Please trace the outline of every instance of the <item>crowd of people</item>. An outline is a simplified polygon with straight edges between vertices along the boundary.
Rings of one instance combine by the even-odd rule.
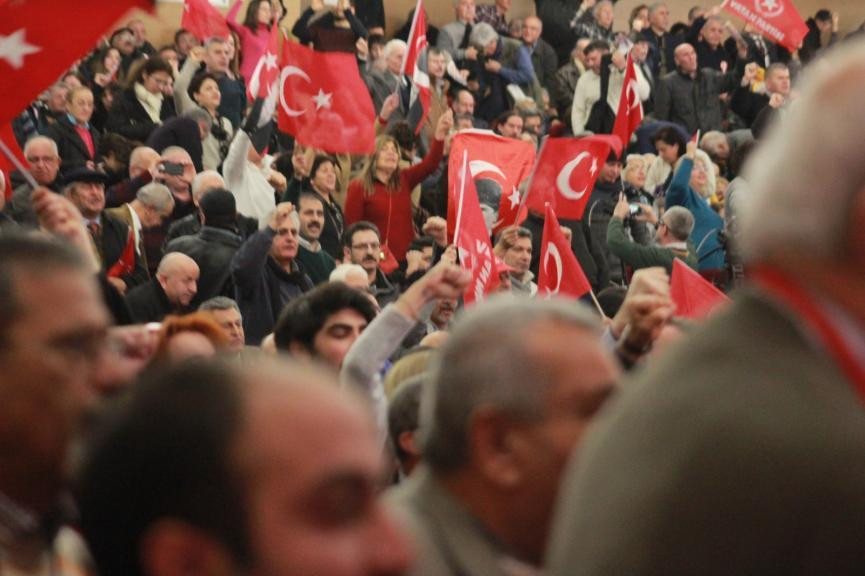
[[[454,0],[454,21],[427,26],[430,108],[415,115],[412,79],[403,67],[413,14],[388,38],[382,0],[314,0],[295,23],[285,22],[282,0],[250,0],[241,23],[239,1],[225,15],[230,35],[200,39],[181,27],[170,45],[155,48],[138,18],[113,32],[29,106],[13,123],[27,171],[0,175],[0,575],[361,574],[468,575],[858,573],[864,561],[865,475],[865,182],[863,133],[855,123],[865,85],[865,47],[854,34],[841,41],[838,14],[819,10],[799,50],[789,51],[749,25],[739,30],[723,17],[722,5],[695,7],[675,25],[664,2],[634,7],[626,23],[615,22],[613,0],[536,0],[536,15],[512,19],[510,0]],[[487,130],[541,150],[546,138],[611,133],[624,87],[641,103],[645,118],[628,143],[602,161],[582,219],[560,223],[592,290],[591,299],[551,298],[538,289],[544,215],[530,211],[525,221],[489,235],[494,259],[492,290],[483,301],[466,307],[463,297],[473,273],[454,243],[448,175],[451,140],[465,130]],[[366,156],[309,148],[282,131],[247,89],[275,25],[314,50],[353,53],[375,112],[375,151]],[[708,320],[681,317],[669,279],[682,264],[733,296],[733,303]],[[485,214],[495,213],[509,192],[488,179],[478,197]]]

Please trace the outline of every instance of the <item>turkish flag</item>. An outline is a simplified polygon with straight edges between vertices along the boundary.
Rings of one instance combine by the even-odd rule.
[[[27,166],[27,163],[15,137],[11,122],[3,125],[0,129],[0,139],[12,153],[22,166]],[[10,180],[10,175],[15,169],[13,164],[4,154],[0,154],[0,172],[5,180],[5,194],[6,198],[10,198],[12,194],[12,188]]]
[[[471,175],[468,151],[462,151],[460,167],[456,179],[452,180],[457,207],[455,241],[461,267],[471,273],[471,280],[464,293],[464,301],[467,306],[484,299],[486,295],[494,290],[497,270],[490,240],[478,200],[473,179]]]
[[[56,80],[76,59],[85,55],[112,26],[131,8],[152,9],[152,0],[77,0],[73,2],[57,2],[53,0],[7,0],[0,3],[0,96],[0,126],[14,119],[46,87]]]
[[[214,37],[229,38],[230,31],[224,15],[212,5],[209,0],[184,0],[183,10],[181,20],[181,26],[203,42],[209,38]]]
[[[282,67],[279,80],[279,128],[293,135],[297,141],[304,145],[334,153],[351,153],[368,154],[375,151],[375,112],[368,89],[360,76],[355,56],[349,53],[337,52],[318,52],[294,42],[286,41],[283,48]]]
[[[688,266],[678,258],[674,260],[671,278],[671,297],[676,307],[676,315],[694,319],[702,318],[718,306],[731,301],[726,295]]]
[[[629,53],[627,61],[626,70],[620,101],[612,134],[618,136],[622,144],[627,147],[633,133],[643,120],[643,107],[638,92],[635,66]]]
[[[808,32],[807,26],[793,4],[791,0],[727,0],[723,5],[727,11],[738,16],[750,24],[774,42],[783,45],[791,51],[799,49],[804,38]]]
[[[401,74],[411,73],[412,81],[408,118],[410,125],[414,126],[416,134],[420,131],[429,112],[431,98],[429,77],[427,72],[426,59],[428,42],[426,16],[422,4],[422,0],[418,0],[415,9],[413,20],[408,39],[407,48],[402,66]]]
[[[610,144],[607,139],[587,138],[547,138],[542,148],[531,182],[526,202],[529,209],[539,214],[544,212],[546,203],[550,203],[561,217],[578,221],[582,216],[601,168],[609,156]]]
[[[464,151],[468,151],[471,159],[469,169],[475,181],[475,187],[481,187],[479,198],[480,202],[495,209],[498,204],[497,217],[493,224],[493,232],[497,233],[504,228],[522,222],[528,213],[524,206],[520,211],[522,197],[518,189],[521,183],[530,175],[535,159],[535,150],[533,145],[524,141],[505,138],[485,130],[464,130],[452,137],[448,171],[449,182],[454,182],[461,167],[460,160]],[[456,204],[452,193],[448,202],[448,237],[453,239],[456,209]]]
[[[548,298],[552,296],[562,294],[578,298],[591,291],[591,286],[584,273],[569,243],[562,232],[554,211],[548,203],[545,210],[545,219],[542,237],[538,281],[538,292]]]
[[[279,26],[272,26],[269,42],[265,51],[259,60],[250,78],[247,94],[250,101],[260,98],[267,99],[276,88],[276,83],[279,77],[280,70],[278,60]]]

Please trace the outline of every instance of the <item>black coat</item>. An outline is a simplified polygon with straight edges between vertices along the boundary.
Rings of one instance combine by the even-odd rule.
[[[168,243],[178,238],[186,236],[193,236],[199,233],[202,227],[200,212],[196,211],[173,222],[172,222],[168,229],[163,250],[164,252]],[[259,230],[257,218],[248,217],[241,214],[237,214],[235,227],[244,240]]]
[[[114,132],[134,141],[145,142],[157,125],[153,122],[143,106],[136,97],[134,89],[130,88],[117,95],[109,112],[106,128],[109,132]],[[169,97],[164,97],[160,113],[160,119],[164,121],[176,115],[173,100]]]
[[[137,323],[160,322],[168,314],[182,314],[190,310],[173,307],[158,280],[155,276],[150,281],[131,290],[126,295],[126,301],[133,320]]]
[[[95,155],[91,155],[85,143],[67,116],[63,116],[45,130],[45,135],[53,140],[57,145],[61,163],[60,172],[66,175],[73,170],[84,167],[88,161],[96,162],[100,159],[98,155],[99,133],[91,125],[89,130],[93,143]]]
[[[129,228],[125,223],[103,211],[101,218],[101,236],[93,240],[102,260],[102,271],[107,272],[121,257],[126,247],[129,236]],[[135,268],[131,273],[120,277],[126,284],[129,289],[147,282],[148,275],[139,258],[136,254],[135,259]]]
[[[234,297],[234,285],[232,280],[230,267],[232,259],[243,242],[243,238],[233,231],[204,225],[197,234],[190,236],[184,236],[174,239],[165,246],[165,253],[178,252],[185,254],[194,260],[199,265],[200,273],[197,287],[198,291],[191,303],[191,307],[197,307],[202,302],[216,296]]]
[[[181,116],[169,119],[153,130],[147,140],[145,144],[160,153],[170,146],[178,146],[186,150],[189,154],[197,172],[203,171],[202,157],[203,151],[199,125],[196,121],[190,118]]]

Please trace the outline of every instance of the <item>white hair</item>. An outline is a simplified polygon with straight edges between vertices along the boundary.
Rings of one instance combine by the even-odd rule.
[[[191,187],[193,198],[199,200],[204,193],[215,188],[225,188],[225,182],[223,176],[214,170],[205,170],[196,174],[193,180]]]
[[[710,197],[715,192],[716,186],[715,166],[708,154],[703,149],[697,149],[695,155],[695,162],[700,162],[705,170],[707,175],[705,188],[702,190],[695,190],[701,197],[706,198]],[[686,156],[682,155],[677,161],[674,168],[674,172],[678,170]]]
[[[750,192],[742,204],[740,240],[744,255],[751,260],[765,260],[780,250],[815,257],[826,257],[837,254],[849,232],[848,211],[852,200],[865,186],[865,163],[861,154],[865,147],[865,133],[857,119],[861,117],[861,96],[865,88],[865,41],[858,40],[844,46],[805,71],[800,96],[791,104],[789,112],[770,129],[767,140],[758,147],[745,172]]]
[[[401,48],[404,50],[407,50],[407,45],[405,41],[398,39],[392,39],[386,43],[383,49],[382,53],[384,58],[388,58],[392,54],[394,50]]]
[[[330,274],[329,279],[330,282],[346,282],[347,277],[353,272],[366,277],[368,276],[367,271],[361,266],[357,264],[346,263],[338,265]]]
[[[48,144],[52,149],[54,156],[59,157],[59,150],[56,141],[46,136],[36,135],[27,140],[24,146],[23,152],[26,157],[33,145],[40,144]]]

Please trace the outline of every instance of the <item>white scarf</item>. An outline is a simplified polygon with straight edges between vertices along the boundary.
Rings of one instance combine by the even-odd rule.
[[[140,83],[135,83],[134,88],[136,97],[142,105],[150,118],[156,124],[161,124],[161,110],[163,99],[163,94],[154,95],[150,92]]]

